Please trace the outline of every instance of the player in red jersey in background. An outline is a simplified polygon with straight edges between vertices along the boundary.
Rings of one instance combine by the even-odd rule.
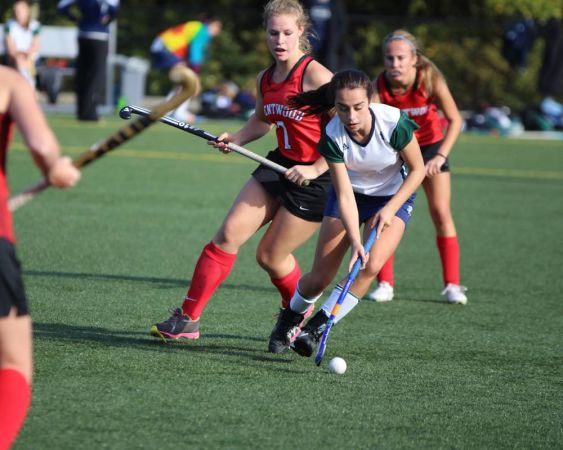
[[[426,169],[426,177],[423,183],[431,217],[435,227],[437,236],[436,241],[442,264],[444,287],[442,293],[449,303],[466,304],[465,287],[460,285],[459,254],[459,246],[456,229],[450,208],[451,190],[449,155],[462,127],[462,119],[455,102],[444,77],[435,64],[422,54],[414,36],[404,30],[396,30],[386,37],[383,44],[385,71],[376,78],[376,101],[396,107],[406,112],[420,127],[415,133],[422,151]],[[378,287],[368,296],[377,301],[391,301],[394,294],[393,256],[391,256],[378,275]],[[441,110],[448,123],[447,130],[443,132],[439,110]]]
[[[17,125],[25,143],[29,149],[37,166],[52,185],[61,188],[70,187],[79,180],[80,174],[68,157],[61,157],[58,143],[36,101],[33,89],[25,79],[13,69],[0,66],[0,158],[0,450],[8,449],[15,438],[26,416],[31,397],[32,363],[31,320],[23,285],[20,266],[14,247],[15,237],[8,201],[9,196],[6,175],[6,157],[15,124]]]
[[[203,250],[196,265],[188,291],[181,308],[177,308],[169,319],[152,327],[151,334],[162,339],[199,338],[199,317],[211,296],[228,275],[235,261],[239,248],[264,226],[269,225],[257,247],[256,256],[258,263],[268,274],[281,296],[281,308],[287,307],[300,277],[300,267],[292,252],[309,239],[320,225],[330,183],[327,164],[315,148],[320,139],[323,116],[306,116],[301,112],[287,109],[287,98],[298,93],[315,89],[329,81],[333,74],[309,56],[308,19],[300,3],[295,0],[271,0],[264,8],[264,25],[266,30],[268,47],[274,59],[272,66],[260,72],[257,78],[257,99],[255,112],[240,130],[234,133],[222,133],[218,139],[242,145],[264,136],[275,126],[278,147],[267,155],[269,159],[289,168],[283,176],[266,166],[259,166],[239,193],[219,230]],[[270,338],[269,351],[276,353],[288,350],[289,346],[279,346]],[[224,144],[209,143],[223,151],[229,151]],[[310,180],[309,186],[301,186],[305,180]]]

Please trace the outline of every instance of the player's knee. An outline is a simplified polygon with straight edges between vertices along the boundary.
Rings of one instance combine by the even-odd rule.
[[[30,384],[32,377],[32,363],[31,348],[21,348],[21,346],[16,346],[12,345],[7,348],[0,349],[2,352],[0,363],[0,369],[12,369],[21,372]]]
[[[259,246],[256,251],[256,255],[255,255],[258,265],[264,269],[270,269],[274,264],[275,258],[273,254],[267,249],[262,248]]]
[[[386,259],[382,259],[381,257],[370,255],[370,259],[368,261],[365,268],[360,272],[363,277],[371,278],[375,278],[382,268],[386,262]]]
[[[442,206],[437,206],[430,209],[430,214],[434,223],[438,226],[442,226],[446,225],[452,221],[450,208],[446,205]]]
[[[224,248],[237,248],[241,245],[240,242],[239,234],[237,231],[237,227],[230,223],[226,221],[221,227],[214,236],[213,240],[219,247]]]
[[[364,275],[366,278],[375,279],[375,278],[381,269],[383,265],[384,264],[379,264],[375,265],[368,265],[364,270]]]

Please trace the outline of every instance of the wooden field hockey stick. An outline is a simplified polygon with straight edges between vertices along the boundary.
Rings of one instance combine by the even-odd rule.
[[[322,335],[317,353],[315,357],[315,362],[317,366],[320,366],[326,350],[326,345],[329,333],[334,323],[335,318],[351,286],[355,280],[361,268],[362,262],[359,257],[355,262],[348,276],[345,284],[331,312]],[[364,250],[366,254],[370,251],[375,241],[377,234],[377,227],[375,226],[370,232],[370,233],[366,242],[364,245]]]
[[[186,67],[180,67],[171,71],[170,76],[171,81],[178,84],[180,90],[169,99],[155,107],[155,109],[148,115],[140,118],[128,125],[120,129],[102,141],[93,145],[86,151],[74,158],[72,162],[75,167],[80,169],[134,137],[151,125],[168,112],[176,108],[199,91],[200,86],[198,77],[192,70]],[[29,202],[37,195],[50,186],[49,181],[44,179],[10,198],[8,203],[10,211],[14,211]]]
[[[227,141],[223,141],[229,149],[237,153],[262,164],[276,171],[281,174],[285,174],[288,168],[280,165],[239,145]],[[158,119],[161,122],[201,138],[210,141],[219,142],[218,136],[193,126],[188,123],[174,119],[168,116],[164,116]],[[152,114],[150,110],[140,107],[131,105],[123,108],[120,112],[120,117],[124,119],[130,119],[132,114],[139,115],[145,117]],[[309,180],[305,180],[300,184],[303,186],[309,186]]]

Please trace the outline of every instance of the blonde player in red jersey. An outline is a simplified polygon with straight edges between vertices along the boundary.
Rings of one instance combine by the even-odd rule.
[[[8,185],[6,177],[6,156],[15,125],[17,125],[25,144],[29,149],[37,166],[52,185],[61,188],[70,187],[80,179],[80,172],[72,164],[70,158],[61,156],[58,142],[48,125],[35,98],[35,92],[26,79],[13,69],[0,66],[0,158],[0,450],[9,449],[26,417],[31,397],[32,365],[32,337],[31,321],[23,284],[20,265],[15,250],[15,236],[10,212],[8,206]]]
[[[435,227],[437,236],[436,241],[442,264],[444,287],[442,293],[449,303],[466,305],[466,288],[460,285],[459,260],[459,247],[456,229],[450,208],[451,188],[450,170],[448,157],[462,127],[462,119],[444,77],[435,65],[423,55],[414,36],[404,30],[396,30],[386,37],[383,44],[385,71],[376,78],[376,101],[396,107],[407,113],[420,127],[415,133],[422,151],[426,169],[426,177],[423,183],[431,217]],[[378,286],[368,297],[380,302],[393,300],[394,290],[393,255],[378,274]],[[439,111],[440,109],[448,123],[447,130],[443,132]]]
[[[258,263],[268,274],[281,296],[281,307],[286,308],[293,294],[300,275],[300,267],[292,252],[313,236],[321,222],[330,184],[327,164],[315,148],[320,139],[323,117],[319,115],[307,116],[300,111],[288,110],[286,98],[304,91],[314,90],[331,79],[332,73],[309,56],[308,19],[300,3],[295,0],[270,0],[264,8],[264,21],[268,47],[275,61],[269,68],[260,72],[257,78],[257,99],[255,112],[240,130],[234,133],[225,132],[218,137],[241,146],[265,135],[276,127],[277,148],[268,154],[269,159],[289,168],[284,176],[264,166],[259,166],[241,190],[216,234],[203,250],[196,265],[190,286],[181,307],[176,309],[168,320],[151,326],[151,334],[162,339],[199,338],[199,318],[209,299],[228,275],[235,261],[239,248],[264,226],[269,225],[257,247],[256,256]],[[290,344],[280,346],[270,339],[269,352],[278,353],[288,350]],[[224,144],[209,143],[223,151],[229,151]],[[309,180],[309,186],[301,186],[305,180]]]

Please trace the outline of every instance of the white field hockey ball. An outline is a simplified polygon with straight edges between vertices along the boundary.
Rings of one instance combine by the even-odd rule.
[[[337,357],[333,357],[329,362],[328,366],[328,370],[333,373],[339,374],[343,374],[345,373],[347,368],[347,364],[345,360],[343,358]]]

